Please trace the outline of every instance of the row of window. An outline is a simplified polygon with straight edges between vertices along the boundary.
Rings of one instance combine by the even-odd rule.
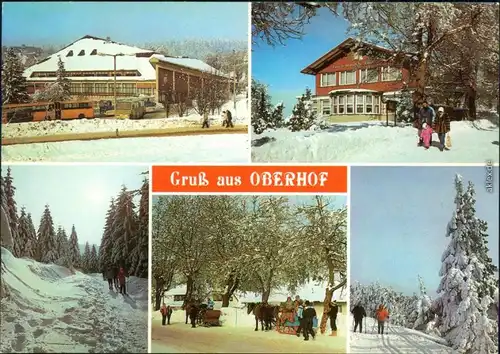
[[[115,73],[112,69],[108,71],[66,71],[65,75],[68,77],[114,77]],[[119,77],[139,77],[143,75],[137,70],[116,70],[116,76]],[[30,77],[56,77],[57,73],[54,71],[50,72],[33,72]]]
[[[66,57],[70,57],[74,55],[73,50],[69,50],[66,56]],[[82,49],[79,53],[78,56],[84,56],[85,54],[85,50]],[[90,54],[91,55],[97,55],[97,49],[93,49]]]
[[[112,83],[70,83],[70,90],[72,95],[76,95],[85,94],[89,95],[96,94],[114,94],[114,88]],[[154,88],[136,88],[136,84],[130,83],[117,83],[116,90],[117,94],[122,94],[137,95],[141,94],[146,95],[154,95]]]
[[[402,80],[402,73],[401,69],[392,67],[384,67],[380,68],[359,69],[359,83],[371,83],[381,81],[398,81]],[[346,71],[330,73],[325,73],[321,74],[320,83],[321,87],[337,86],[337,73],[338,75],[338,85],[350,85],[357,84],[356,71]]]
[[[320,110],[323,116],[328,116],[334,114],[380,114],[380,109],[381,97],[376,95],[366,94],[349,94],[345,95],[335,95],[332,99],[320,100]]]

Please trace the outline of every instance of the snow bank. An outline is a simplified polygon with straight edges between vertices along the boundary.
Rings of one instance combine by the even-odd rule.
[[[131,277],[128,284],[130,297],[108,292],[107,282],[103,281],[101,275],[86,275],[79,272],[72,274],[68,269],[54,265],[42,264],[29,259],[17,259],[3,247],[1,253],[3,266],[2,283],[6,287],[7,296],[1,299],[2,317],[0,330],[2,335],[1,352],[147,352],[147,280]]]
[[[194,163],[212,163],[216,162],[225,163],[247,163],[249,159],[249,138],[247,134],[214,134],[210,135],[178,136],[147,138],[130,138],[108,139],[89,141],[73,141],[2,146],[2,162],[24,161],[81,162],[129,162]]]
[[[478,120],[474,122],[465,121],[451,122],[451,130],[450,134],[452,142],[451,150],[442,152],[434,146],[427,150],[417,147],[417,130],[408,124],[395,127],[385,127],[385,122],[374,121],[342,124],[335,124],[326,129],[318,131],[310,131],[292,132],[287,129],[279,129],[275,131],[268,131],[259,135],[252,135],[252,161],[257,162],[339,162],[362,163],[378,162],[393,163],[425,163],[429,162],[438,163],[476,163],[488,160],[499,161],[498,139],[499,131],[498,126],[488,120]],[[433,134],[433,141],[437,142],[437,135]]]
[[[431,353],[439,353],[448,354],[452,353],[452,348],[448,347],[446,341],[442,338],[429,335],[421,332],[390,324],[386,324],[385,335],[377,335],[377,327],[376,320],[372,318],[366,318],[366,323],[364,320],[362,325],[367,327],[363,329],[363,333],[351,333],[350,338],[350,352],[355,353],[420,353],[424,354]],[[352,315],[351,317],[351,323],[353,323]]]
[[[194,113],[185,117],[176,117],[135,120],[127,119],[100,118],[76,120],[67,120],[47,121],[23,123],[14,123],[2,124],[2,138],[31,137],[64,134],[110,132],[114,133],[117,130],[121,132],[151,129],[166,129],[196,126],[201,125],[201,116]],[[234,101],[229,101],[223,105],[222,110],[228,109],[233,113],[233,124],[247,124],[249,120],[249,113],[246,95],[237,96],[236,109],[236,115],[234,108]],[[222,119],[221,115],[215,115],[209,117],[213,124],[222,124]]]

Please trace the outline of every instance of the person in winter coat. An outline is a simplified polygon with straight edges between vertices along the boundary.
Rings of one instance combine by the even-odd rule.
[[[120,293],[124,295],[127,295],[126,290],[126,277],[128,276],[123,267],[121,267],[118,273],[118,276],[117,276],[120,287]]]
[[[359,325],[359,333],[362,333],[362,324],[363,318],[367,316],[366,312],[363,306],[359,303],[351,310],[352,316],[353,314],[355,324],[354,327],[354,333],[358,327]]]
[[[207,301],[207,309],[209,310],[213,310],[215,305],[214,301],[212,299],[208,298]]]
[[[304,334],[305,330],[305,326],[303,317],[303,313],[304,309],[303,302],[301,299],[297,308],[297,315],[299,323],[299,327],[296,333],[297,337],[300,337],[300,333],[303,332]]]
[[[417,126],[418,132],[418,136],[420,137],[423,123],[427,123],[427,125],[432,126],[436,115],[434,109],[430,106],[429,106],[427,101],[423,101],[422,106],[419,111],[418,116]],[[424,142],[420,139],[418,145],[418,146],[422,146]],[[431,144],[432,142],[432,137],[430,143]]]
[[[450,119],[448,115],[444,112],[444,108],[443,107],[439,107],[437,116],[434,123],[433,127],[434,133],[435,131],[438,135],[440,146],[439,145],[440,151],[448,150],[445,146],[445,142],[446,134],[450,132]]]
[[[330,305],[330,309],[328,313],[327,313],[330,320],[330,324],[331,328],[332,331],[331,336],[336,336],[337,332],[336,320],[337,318],[339,308],[337,303],[335,299]]]
[[[113,280],[115,288],[118,292],[119,288],[119,284],[118,277],[119,269],[118,267],[114,267],[112,268],[113,272]]]
[[[160,309],[160,311],[162,315],[162,325],[165,325],[167,321],[168,326],[169,324],[170,326],[170,321],[171,315],[173,311],[171,307],[166,305],[164,302],[162,306]]]
[[[234,128],[234,126],[232,122],[232,115],[230,111],[228,110],[227,109],[224,113],[225,117],[223,124],[223,127],[226,126],[226,128]],[[224,123],[225,121],[225,125]]]
[[[206,109],[203,114],[202,123],[202,129],[205,128],[209,128],[209,119],[208,112]]]
[[[304,340],[307,341],[309,340],[309,336],[310,334],[314,340],[315,336],[315,333],[313,327],[313,320],[317,315],[315,310],[311,303],[307,300],[305,303],[305,308],[303,312],[304,330]]]
[[[433,131],[431,127],[427,123],[423,123],[420,138],[422,140],[424,148],[427,150],[429,149],[432,138]]]
[[[108,284],[109,290],[113,290],[113,285],[114,273],[112,268],[110,267],[108,267],[105,272],[106,274],[105,276],[108,282]]]
[[[378,324],[378,334],[384,334],[385,321],[389,318],[389,314],[388,310],[383,306],[385,305],[380,304],[378,309],[376,312],[376,317]]]

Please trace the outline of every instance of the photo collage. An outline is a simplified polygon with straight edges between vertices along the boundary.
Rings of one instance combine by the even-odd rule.
[[[2,48],[0,353],[386,353],[499,354],[499,107],[499,4],[470,2],[203,2],[134,1],[124,2],[2,2]]]

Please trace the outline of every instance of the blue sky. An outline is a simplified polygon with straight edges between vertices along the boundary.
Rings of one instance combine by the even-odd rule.
[[[85,35],[93,35],[99,37],[109,36],[113,40],[120,42],[135,43],[154,42],[168,39],[209,38],[248,40],[248,4],[236,2],[143,2],[55,2],[3,2],[2,7],[2,45],[31,45],[68,44]]]
[[[476,216],[486,221],[488,225],[490,254],[494,263],[498,265],[499,228],[498,224],[499,204],[498,196],[499,186],[499,168],[494,169],[494,193],[488,193],[485,188],[486,171],[484,167],[352,167],[351,172],[351,204],[350,249],[351,281],[359,281],[366,284],[376,281],[410,295],[414,292],[418,292],[418,273],[422,276],[430,294],[434,296],[440,280],[438,273],[441,266],[441,256],[450,240],[445,235],[447,224],[454,210],[454,180],[455,172],[461,174],[466,186],[469,180],[474,183],[476,194]]]
[[[284,102],[285,106],[285,115],[289,115],[296,101],[296,97],[302,94],[307,86],[314,92],[315,79],[312,75],[301,74],[300,71],[347,38],[346,31],[349,23],[341,17],[337,18],[326,9],[320,9],[317,14],[305,28],[305,34],[302,40],[288,40],[285,46],[272,47],[260,41],[252,47],[252,77],[269,85],[269,89],[273,103]]]
[[[58,166],[36,165],[15,165],[10,168],[16,190],[15,197],[19,214],[22,206],[26,206],[26,212],[30,212],[37,231],[46,204],[49,205],[56,230],[59,225],[63,226],[69,234],[74,223],[80,243],[87,242],[100,245],[107,210],[112,197],[116,197],[124,184],[130,190],[140,188],[144,177],[141,173],[148,170],[145,166],[113,166],[91,165],[83,166],[66,165]],[[2,177],[6,176],[8,166],[2,165]]]

